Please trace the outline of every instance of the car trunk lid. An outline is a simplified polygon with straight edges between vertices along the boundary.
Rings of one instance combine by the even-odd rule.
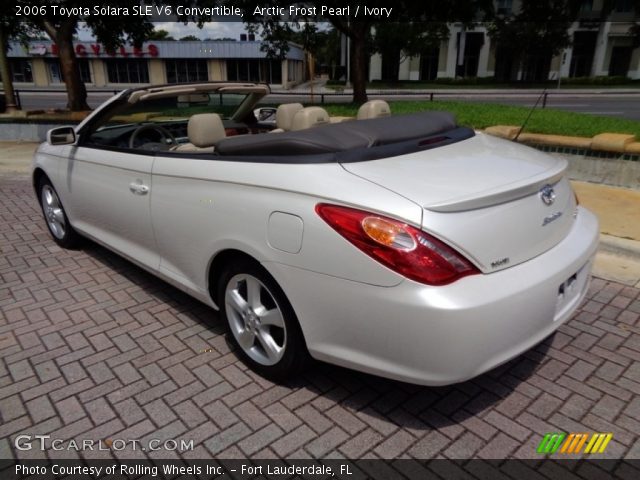
[[[567,163],[530,148],[479,133],[471,139],[434,149],[391,158],[365,162],[346,163],[342,166],[350,172],[404,196],[422,206],[424,211],[422,228],[453,246],[475,263],[484,272],[497,271],[530,259],[553,247],[567,235],[572,223],[576,205],[570,185],[564,176]]]

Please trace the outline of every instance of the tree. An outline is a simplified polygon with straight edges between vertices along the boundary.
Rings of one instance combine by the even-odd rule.
[[[410,57],[422,54],[428,49],[438,47],[442,41],[448,38],[449,30],[446,22],[406,22],[401,24],[397,22],[390,22],[377,25],[371,43],[371,51],[382,55],[383,65],[387,63],[392,66],[392,70],[387,71],[390,79],[398,80],[399,68],[401,63]]]
[[[309,26],[311,22],[318,21],[321,17],[311,12],[312,17],[303,13],[289,16],[289,6],[301,3],[294,1],[277,1],[271,0],[260,2],[256,2],[252,0],[242,0],[232,2],[244,9],[243,21],[248,24],[248,31],[259,32],[264,42],[264,50],[269,58],[283,58],[289,50],[289,42],[295,29],[305,29],[310,34],[314,27]],[[354,102],[366,102],[366,67],[367,63],[366,44],[372,23],[368,21],[351,22],[349,17],[344,10],[345,15],[328,17],[324,20],[328,21],[338,30],[348,36],[351,40],[351,73],[354,90]],[[343,2],[327,0],[306,2],[304,6],[316,8],[312,12],[319,13],[323,6],[331,8],[344,7]],[[270,14],[264,14],[262,8],[273,9]],[[311,43],[302,47],[307,51],[314,46]],[[311,35],[303,34],[302,38],[311,40]],[[280,14],[277,8],[284,10],[284,15]]]
[[[508,15],[498,15],[493,21],[488,24],[488,34],[497,45],[497,49],[503,57],[509,59],[507,64],[509,71],[504,73],[505,79],[512,80],[516,72],[522,72],[522,80],[540,81],[547,78],[551,59],[555,55],[571,44],[571,38],[567,30],[573,21],[577,20],[581,5],[585,2],[581,0],[523,0],[520,9]]]
[[[171,36],[167,30],[161,29],[154,29],[149,35],[147,38],[148,40],[159,41],[175,41],[175,38]]]
[[[183,41],[202,41],[197,36],[193,35],[188,35],[183,37],[182,37],[178,40]]]
[[[26,23],[18,19],[14,6],[6,10],[0,11],[0,76],[3,82],[3,88],[6,101],[6,111],[9,112],[20,110],[15,101],[15,91],[13,85],[13,77],[8,57],[8,52],[10,48],[10,40],[17,40],[24,44],[30,39],[37,37],[37,32]]]
[[[24,40],[28,32],[28,28],[25,23],[18,20],[15,14],[16,13],[12,8],[0,12],[0,77],[2,78],[4,94],[6,101],[6,112],[10,112],[18,110],[15,100],[15,93],[13,85],[13,78],[7,54],[10,47],[9,41],[14,38],[18,38]]]
[[[84,21],[96,37],[105,47],[109,51],[114,50],[126,40],[138,46],[153,32],[153,26],[147,17],[135,15],[96,14],[94,10],[95,1],[89,0],[58,0],[54,3],[49,0],[18,0],[16,3],[32,7],[31,11],[37,12],[27,17],[32,25],[46,33],[53,42],[57,45],[62,74],[66,87],[68,99],[68,108],[73,111],[89,110],[86,88],[81,78],[76,55],[73,45],[74,36],[77,32],[79,22]],[[110,0],[109,6],[111,10],[120,8],[129,10],[132,6],[130,0]],[[54,10],[52,4],[77,14],[68,15],[60,14],[60,9]],[[32,8],[35,7],[44,7],[40,10]]]
[[[273,0],[258,2],[251,0],[234,0],[230,2],[245,9],[243,19],[252,29],[261,29],[263,39],[268,45],[267,55],[279,54],[284,55],[288,49],[286,33],[290,25],[314,21],[327,21],[350,40],[350,79],[353,85],[353,102],[362,103],[367,100],[366,85],[368,74],[368,60],[373,48],[373,40],[376,31],[390,21],[403,22],[400,28],[401,34],[397,35],[395,47],[402,50],[413,41],[411,35],[403,32],[405,24],[427,22],[439,22],[460,21],[466,24],[481,20],[494,9],[492,0],[455,0],[435,2],[415,2],[407,0],[398,0],[393,2],[391,16],[379,15],[355,16],[355,4],[348,9],[344,1],[336,0],[321,0],[302,2]],[[315,8],[315,12],[311,16],[299,15],[290,16],[289,6],[297,4]],[[366,2],[367,9],[390,8],[389,0],[371,0]],[[273,10],[267,13],[259,8],[284,8],[284,16]],[[322,7],[333,10],[335,14],[321,17]]]
[[[340,34],[333,26],[331,29],[318,32],[318,47],[315,56],[316,60],[320,66],[327,68],[329,76],[332,80],[336,79],[338,75],[336,71],[340,60]]]
[[[139,47],[153,33],[153,25],[148,17],[135,14],[133,7],[141,2],[126,0],[110,0],[99,5],[93,0],[16,0],[16,4],[32,7],[29,10],[34,11],[33,7],[42,7],[28,17],[32,25],[44,32],[57,44],[63,79],[67,88],[68,108],[73,111],[89,109],[86,101],[87,95],[85,86],[81,79],[77,60],[72,42],[80,21],[85,22],[100,43],[104,44],[106,51],[111,51],[127,42]],[[188,7],[196,5],[211,6],[221,0],[146,0],[142,3],[156,3],[158,7],[167,6],[175,13],[177,6]],[[205,21],[211,20],[209,16],[194,14],[177,18],[182,22],[195,21],[200,28]],[[106,9],[106,13],[96,12],[96,7]],[[61,7],[65,9],[64,13],[60,14]],[[59,7],[54,11],[53,6]]]

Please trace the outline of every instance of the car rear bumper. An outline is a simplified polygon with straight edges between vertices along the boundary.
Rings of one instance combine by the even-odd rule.
[[[598,241],[598,224],[595,215],[580,207],[573,227],[566,238],[550,250],[522,264],[494,273],[468,276],[448,286],[432,287],[406,280],[394,287],[381,287],[350,281],[280,264],[270,263],[264,264],[284,289],[297,314],[311,355],[317,359],[382,376],[418,384],[441,385],[464,381],[496,367],[534,346],[552,333],[573,314],[586,294]]]

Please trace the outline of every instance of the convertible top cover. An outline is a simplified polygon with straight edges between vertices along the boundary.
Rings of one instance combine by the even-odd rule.
[[[275,156],[308,155],[344,152],[401,143],[411,140],[420,140],[457,129],[454,115],[447,112],[424,112],[412,114],[392,116],[374,119],[348,121],[304,130],[270,134],[228,137],[219,141],[216,145],[216,153],[221,156]],[[464,138],[472,136],[473,132],[468,129],[464,129],[467,133]]]

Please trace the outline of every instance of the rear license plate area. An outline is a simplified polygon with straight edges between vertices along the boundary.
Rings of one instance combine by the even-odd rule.
[[[588,284],[588,275],[589,271],[588,264],[587,264],[573,274],[565,279],[557,288],[556,309],[556,313],[554,317],[554,321],[563,317],[567,310],[573,308],[580,299]]]

